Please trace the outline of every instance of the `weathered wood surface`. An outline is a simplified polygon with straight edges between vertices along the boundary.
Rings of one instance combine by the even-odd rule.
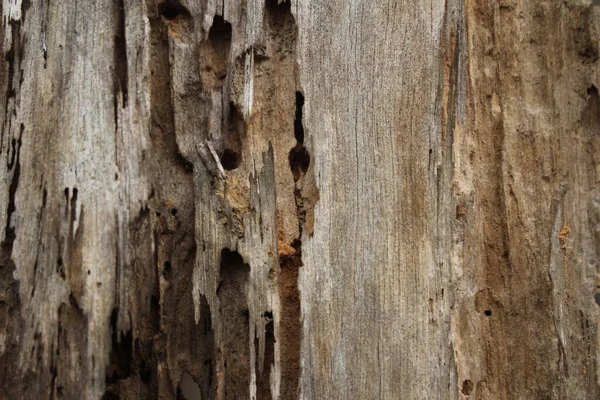
[[[323,399],[596,399],[600,395],[598,322],[600,277],[600,120],[599,73],[600,9],[587,0],[525,2],[520,0],[374,1],[182,0],[2,1],[0,96],[2,129],[0,145],[0,398]]]

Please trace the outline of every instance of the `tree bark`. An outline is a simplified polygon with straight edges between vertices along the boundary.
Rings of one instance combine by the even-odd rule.
[[[296,399],[595,399],[600,397],[600,117],[599,76],[600,9],[589,0],[540,1],[502,0],[391,1],[373,0],[142,0],[52,1],[6,0],[1,3],[2,24],[0,184],[0,399]]]

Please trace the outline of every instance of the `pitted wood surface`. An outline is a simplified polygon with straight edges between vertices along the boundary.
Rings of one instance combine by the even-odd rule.
[[[491,1],[244,0],[109,0],[75,2],[7,0],[2,3],[2,27],[0,177],[0,398],[135,399],[157,398],[406,399],[594,399],[598,397],[598,306],[595,296],[600,284],[600,103],[598,79],[600,8],[585,0],[555,2]]]

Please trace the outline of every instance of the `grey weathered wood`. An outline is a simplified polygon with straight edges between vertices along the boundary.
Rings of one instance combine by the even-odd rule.
[[[62,2],[10,0],[2,2],[2,23],[0,183],[0,398],[178,398],[428,399],[597,398],[600,393],[597,362],[600,271],[600,97],[598,93],[600,9],[587,0],[554,2],[492,1],[427,1],[131,0]]]

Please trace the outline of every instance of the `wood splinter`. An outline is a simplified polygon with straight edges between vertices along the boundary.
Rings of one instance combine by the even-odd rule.
[[[200,146],[196,145],[196,148],[201,160],[209,172],[214,176],[220,179],[226,179],[226,174],[219,157],[216,151],[209,140],[205,140]]]

